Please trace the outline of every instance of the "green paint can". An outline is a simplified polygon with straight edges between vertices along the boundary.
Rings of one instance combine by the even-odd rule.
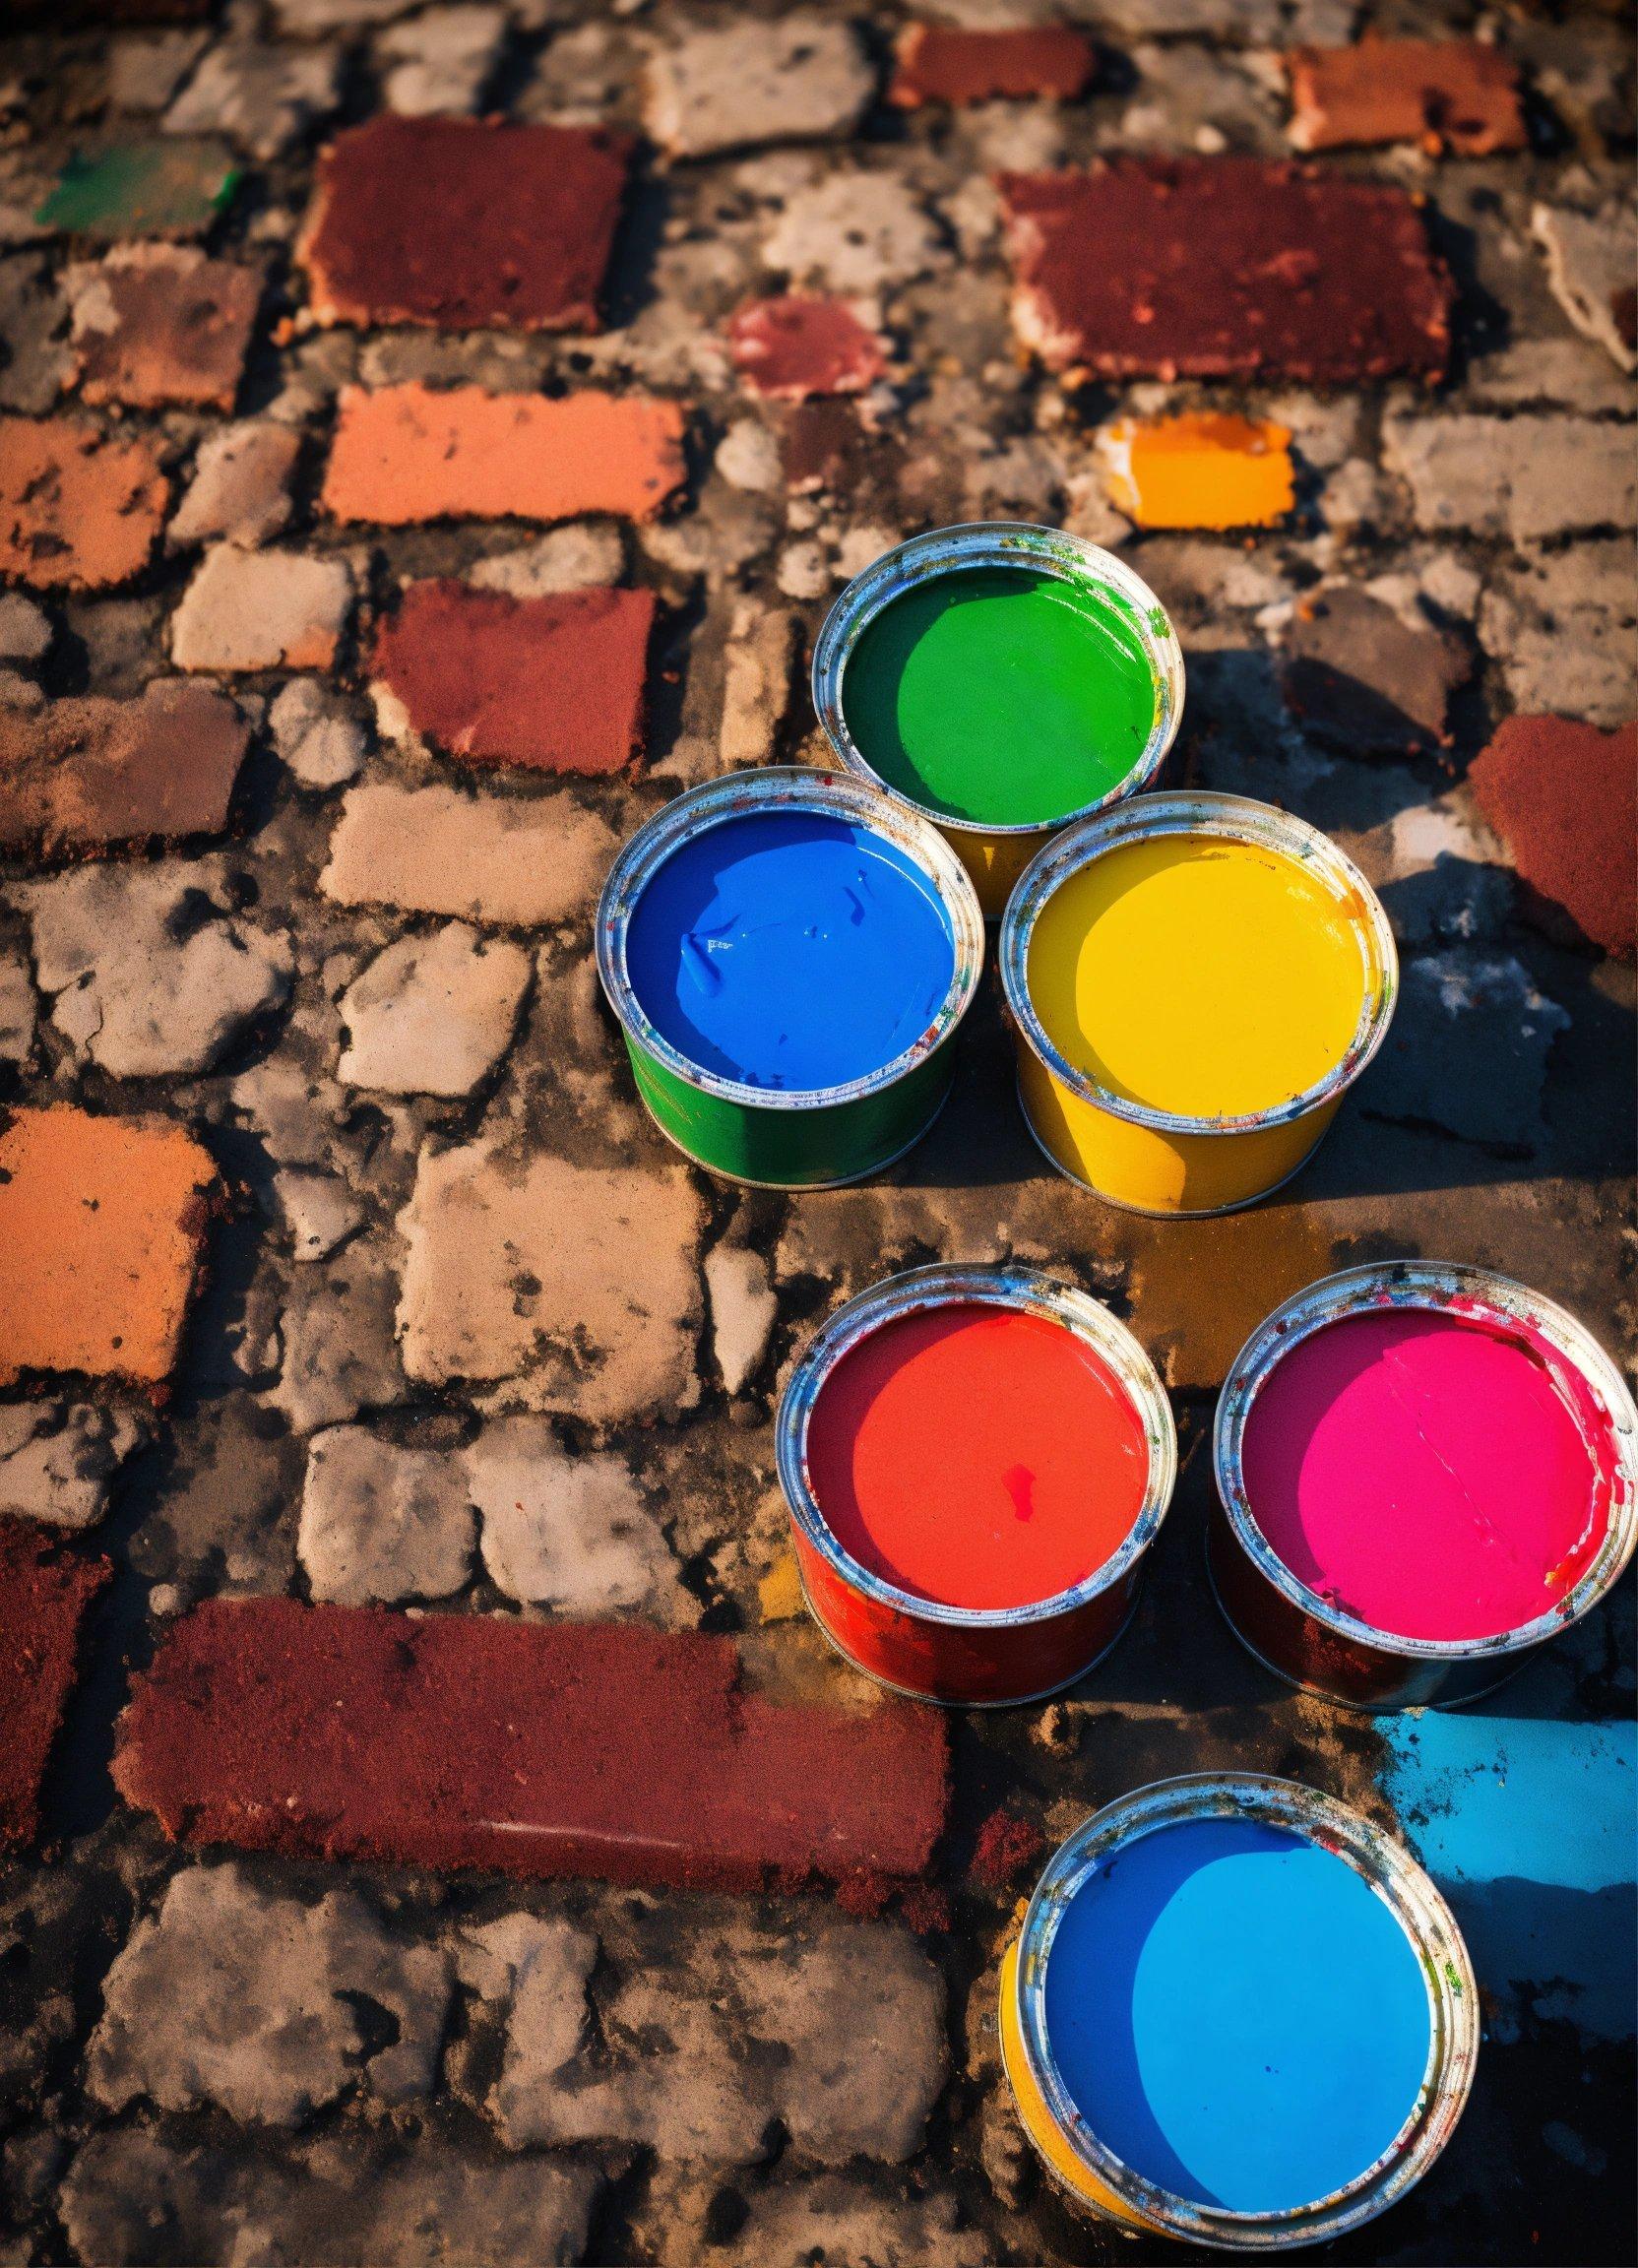
[[[843,590],[820,631],[813,662],[814,707],[844,768],[893,792],[946,835],[973,876],[986,918],[998,919],[1018,875],[1054,832],[1151,784],[1175,736],[1183,704],[1183,663],[1172,624],[1153,591],[1111,553],[1060,531],[1027,524],[985,523],[932,531],[888,550]]]
[[[660,1129],[698,1166],[736,1181],[786,1189],[858,1181],[892,1164],[925,1133],[949,1093],[957,1029],[979,983],[984,922],[969,873],[938,830],[875,787],[838,775],[795,767],[743,772],[705,784],[664,806],[624,845],[602,888],[596,937],[598,976],[624,1036],[638,1092]]]

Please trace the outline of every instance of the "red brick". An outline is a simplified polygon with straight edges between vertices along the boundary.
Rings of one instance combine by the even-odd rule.
[[[1094,76],[1098,52],[1089,37],[1066,26],[1044,26],[992,31],[970,31],[917,23],[907,26],[898,40],[895,72],[888,89],[888,101],[909,109],[932,102],[961,105],[1007,97],[1073,100],[1085,93]]]
[[[0,1851],[16,1850],[33,1841],[39,1830],[40,1798],[48,1758],[76,1679],[82,1629],[92,1602],[112,1574],[108,1560],[73,1555],[51,1546],[27,1523],[0,1518],[0,1723],[6,1734],[0,1746]]]
[[[1526,908],[1549,933],[1587,938],[1623,959],[1632,960],[1638,940],[1638,914],[1633,883],[1633,845],[1638,836],[1638,721],[1609,731],[1556,716],[1516,716],[1503,722],[1470,769],[1469,781],[1482,814],[1509,847],[1524,892]]]
[[[113,1776],[127,1802],[154,1812],[176,1839],[449,1869],[477,1867],[523,1876],[594,1875],[630,1883],[749,1890],[864,1874],[903,1879],[924,1871],[945,1822],[948,1766],[946,1730],[938,1714],[886,1700],[863,1713],[779,1702],[741,1688],[736,1648],[722,1638],[610,1625],[534,1624],[472,1614],[425,1616],[267,1601],[207,1603],[168,1631],[121,1721]]]
[[[95,427],[66,418],[0,418],[0,575],[43,588],[109,589],[135,576],[149,561],[161,525],[169,490],[155,447],[146,439],[114,440]]]
[[[599,326],[598,301],[622,203],[632,143],[629,137],[595,129],[383,114],[341,134],[320,160],[317,195],[301,248],[318,320],[363,324],[413,323],[449,329],[594,330]]]
[[[233,408],[263,289],[261,271],[230,262],[204,258],[196,249],[163,244],[139,244],[111,253],[101,263],[73,272],[73,334],[83,399],[94,405],[116,403],[139,408],[182,407],[227,410]]]
[[[44,856],[100,851],[116,845],[220,832],[225,826],[231,794],[248,740],[248,725],[233,703],[206,686],[158,679],[139,699],[72,698],[54,701],[39,711],[0,710],[0,846],[36,848]]]
[[[0,1386],[13,1384],[25,1371],[85,1372],[162,1389],[177,1359],[186,1308],[198,1274],[217,1173],[209,1154],[179,1127],[61,1106],[14,1110],[0,1129]]]
[[[596,589],[522,600],[451,580],[413,584],[377,639],[371,671],[386,729],[409,731],[446,753],[472,764],[579,774],[605,774],[619,770],[640,750],[644,716],[646,657],[655,606],[648,591]]]
[[[735,368],[752,391],[764,397],[798,402],[814,397],[862,393],[884,375],[886,364],[879,339],[843,300],[813,296],[788,295],[752,302],[738,310],[728,326],[729,351]]]
[[[1083,173],[1000,176],[1016,282],[1013,318],[1021,336],[1053,370],[1105,377],[1260,376],[1306,383],[1345,384],[1405,373],[1433,378],[1443,373],[1449,346],[1450,278],[1428,242],[1417,204],[1400,189],[1342,177],[1289,162],[1226,157],[1214,159],[1119,158]]]
[[[1527,147],[1516,66],[1493,45],[1464,40],[1367,39],[1353,47],[1299,48],[1287,57],[1293,108],[1288,138],[1304,151],[1415,142],[1434,155],[1483,156]]]
[[[520,518],[546,522],[603,513],[644,521],[654,518],[684,477],[682,410],[673,403],[587,390],[558,399],[463,387],[439,392],[410,383],[374,390],[344,388],[322,501],[338,520],[401,526],[448,518]]]

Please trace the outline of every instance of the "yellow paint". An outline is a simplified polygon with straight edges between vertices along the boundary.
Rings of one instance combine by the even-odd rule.
[[[1100,2215],[1134,2231],[1154,2227],[1117,2196],[1078,2156],[1058,2124],[1030,2068],[1025,2052],[1019,2006],[1019,1951],[1016,1939],[1004,1955],[1000,1983],[1000,2034],[1003,2064],[1025,2132],[1057,2180],[1074,2198]]]
[[[801,1615],[805,1603],[799,1571],[794,1558],[782,1556],[757,1587],[762,1621],[768,1623],[791,1619]]]
[[[1158,420],[1119,419],[1102,431],[1098,442],[1105,464],[1110,501],[1141,527],[1159,529],[1224,530],[1272,525],[1291,511],[1294,502],[1289,429],[1274,422],[1225,413],[1192,411]]]
[[[1209,1120],[1264,1114],[1315,1087],[1340,1063],[1354,1040],[1366,1002],[1367,967],[1355,907],[1304,863],[1263,846],[1201,834],[1166,834],[1117,844],[1068,875],[1044,906],[1035,924],[1027,962],[1030,994],[1046,1034],[1070,1063],[1111,1095],[1174,1116]]]
[[[972,877],[986,921],[999,921],[1018,877],[1055,830],[1030,830],[1016,834],[993,834],[971,828],[961,828],[934,820]]]

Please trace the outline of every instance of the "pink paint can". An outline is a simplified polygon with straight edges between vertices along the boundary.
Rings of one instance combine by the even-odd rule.
[[[1479,1268],[1404,1261],[1344,1271],[1300,1292],[1267,1319],[1236,1356],[1220,1398],[1214,1441],[1218,1495],[1208,1549],[1218,1603],[1244,1645],[1278,1674],[1350,1705],[1376,1710],[1464,1702],[1490,1688],[1609,1592],[1638,1543],[1638,1412],[1615,1365],[1573,1316],[1539,1294]]]

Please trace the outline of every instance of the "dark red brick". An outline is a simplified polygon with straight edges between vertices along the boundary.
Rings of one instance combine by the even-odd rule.
[[[1508,846],[1521,883],[1526,909],[1550,935],[1591,940],[1621,959],[1632,960],[1638,943],[1638,894],[1634,890],[1633,853],[1638,835],[1638,721],[1609,731],[1557,716],[1516,716],[1503,722],[1469,771],[1470,786],[1486,820]]]
[[[155,1812],[175,1839],[446,1869],[476,1867],[521,1876],[592,1875],[624,1882],[747,1891],[863,1875],[901,1880],[923,1872],[943,1828],[948,1796],[947,1733],[938,1713],[884,1700],[862,1713],[779,1702],[741,1687],[737,1650],[727,1639],[613,1625],[540,1625],[472,1614],[426,1616],[271,1601],[208,1603],[169,1629],[121,1721],[113,1776],[127,1802]]]
[[[0,1518],[0,1723],[5,1735],[0,1745],[0,1850],[15,1850],[32,1842],[39,1831],[41,1794],[49,1755],[75,1683],[82,1628],[91,1604],[112,1573],[108,1560],[75,1555],[52,1547],[28,1523]]]
[[[0,847],[36,849],[47,857],[98,851],[128,843],[219,833],[226,823],[231,794],[248,740],[248,725],[232,701],[206,687],[185,681],[158,680],[139,699],[70,698],[49,703],[41,711],[0,710]]]
[[[1072,100],[1084,94],[1096,71],[1097,49],[1083,33],[1062,25],[988,31],[970,31],[917,23],[908,26],[899,37],[895,72],[888,89],[888,100],[901,107],[914,108],[929,102],[962,105],[997,98],[1041,97]]]
[[[1412,198],[1401,190],[1292,163],[1230,158],[1118,158],[1087,172],[1000,176],[1016,284],[1013,315],[1021,336],[1054,371],[1106,377],[1263,376],[1305,383],[1346,384],[1404,373],[1435,379],[1446,367],[1453,287]]]
[[[595,330],[599,324],[598,301],[626,185],[631,138],[596,129],[383,114],[341,134],[320,160],[317,195],[301,248],[320,321],[422,324],[452,329]]]
[[[1352,755],[1428,752],[1450,744],[1447,715],[1450,696],[1471,674],[1471,659],[1459,640],[1432,627],[1414,628],[1383,602],[1354,587],[1321,590],[1300,601],[1284,640],[1282,674],[1287,703],[1316,736]]]
[[[749,303],[736,312],[727,329],[733,366],[753,391],[764,397],[797,402],[815,397],[862,393],[886,372],[880,339],[840,299],[793,294]]]
[[[377,639],[371,671],[389,729],[397,729],[392,704],[414,735],[464,762],[565,773],[603,774],[621,769],[642,747],[646,656],[656,602],[648,591],[597,589],[522,600],[449,580],[414,583]]]

